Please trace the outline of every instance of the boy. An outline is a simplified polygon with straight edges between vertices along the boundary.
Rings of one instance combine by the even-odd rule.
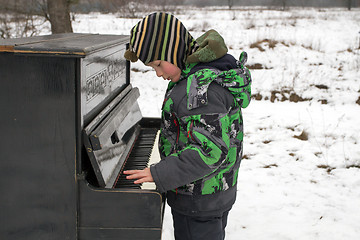
[[[162,120],[159,144],[161,161],[149,168],[124,172],[128,179],[134,179],[136,184],[144,182],[154,182],[160,192],[167,192],[167,201],[172,210],[175,236],[175,240],[190,239],[201,240],[224,239],[228,213],[236,199],[236,190],[237,176],[242,154],[243,126],[241,108],[247,107],[250,101],[251,89],[251,81],[250,72],[244,66],[246,59],[246,53],[242,53],[238,62],[227,52],[227,48],[222,37],[215,30],[211,30],[195,40],[178,19],[168,13],[153,13],[144,18],[131,29],[130,46],[124,57],[134,62],[139,59],[145,64],[154,68],[158,77],[170,80],[162,108]]]

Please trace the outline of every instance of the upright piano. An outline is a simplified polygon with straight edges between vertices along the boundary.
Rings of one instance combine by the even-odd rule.
[[[156,190],[155,185],[136,185],[126,179],[122,173],[125,169],[141,169],[159,160],[156,143],[160,124],[159,119],[142,117],[138,104],[139,90],[130,84],[130,63],[123,58],[129,36],[69,33],[27,38],[0,40],[0,134],[1,138],[0,159],[0,240],[54,240],[79,239],[83,240],[114,239],[161,239],[161,235],[164,207],[164,196]]]

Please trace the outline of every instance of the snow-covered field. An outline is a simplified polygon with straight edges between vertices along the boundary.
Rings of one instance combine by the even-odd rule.
[[[246,51],[249,57],[248,65],[252,70],[254,99],[248,108],[243,111],[245,124],[244,157],[239,175],[237,200],[229,216],[226,239],[231,240],[245,239],[256,240],[318,239],[325,240],[360,240],[360,62],[360,8],[349,11],[342,9],[291,9],[287,11],[252,9],[239,9],[232,11],[224,9],[205,8],[178,10],[176,15],[190,31],[194,37],[198,37],[206,30],[213,28],[222,34],[229,48],[230,53],[238,57],[241,51]],[[134,86],[139,87],[141,93],[140,104],[144,116],[159,116],[162,101],[167,82],[157,78],[152,70],[140,63],[132,64],[131,80]],[[140,19],[124,19],[115,14],[93,14],[77,15],[73,27],[75,32],[111,34],[129,34],[130,29]],[[173,240],[171,214],[167,207],[164,221],[163,240]]]

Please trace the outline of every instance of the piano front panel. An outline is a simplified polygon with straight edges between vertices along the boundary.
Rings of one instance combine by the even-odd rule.
[[[115,96],[119,94],[129,83],[129,82],[126,76],[126,60],[123,56],[126,49],[125,41],[124,44],[115,46],[100,52],[95,52],[89,55],[85,58],[81,60],[81,105],[81,115],[83,118],[81,122],[87,124],[88,120],[93,118],[103,107],[109,101]]]

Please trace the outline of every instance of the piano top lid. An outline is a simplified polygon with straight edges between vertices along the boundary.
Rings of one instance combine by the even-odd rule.
[[[54,55],[67,55],[83,57],[93,52],[101,50],[116,45],[128,43],[129,36],[123,35],[108,35],[92,34],[70,33],[65,33],[63,34],[57,34],[24,38],[10,39],[0,39],[0,52],[10,52],[18,54],[31,54]]]

